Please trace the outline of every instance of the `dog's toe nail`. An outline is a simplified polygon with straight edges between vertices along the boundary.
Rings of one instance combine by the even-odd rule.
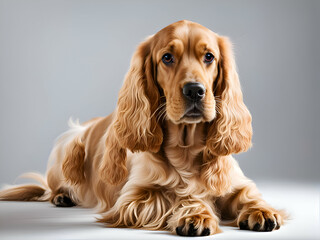
[[[252,230],[255,231],[259,231],[261,226],[259,223],[256,223],[253,228]]]
[[[184,236],[183,231],[182,233],[183,226],[180,226],[176,228],[176,231],[177,235]]]
[[[210,229],[208,228],[204,228],[203,232],[202,230],[201,236],[209,236],[210,234]]]
[[[271,219],[267,219],[265,223],[265,225],[264,230],[267,231],[272,231],[275,227],[275,222]]]
[[[242,230],[248,230],[249,228],[248,224],[248,220],[244,220],[246,221],[241,221],[239,224],[239,228]]]
[[[195,236],[197,232],[197,229],[195,228],[193,223],[190,223],[189,226],[188,234],[186,235],[191,236]]]

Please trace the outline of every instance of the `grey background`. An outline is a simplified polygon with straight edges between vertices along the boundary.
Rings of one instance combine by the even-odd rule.
[[[320,81],[319,77],[320,7],[319,1],[146,1],[30,1],[0,0],[0,183],[12,183],[18,175],[27,171],[45,172],[49,154],[55,138],[67,128],[67,121],[70,116],[84,121],[97,116],[104,116],[112,112],[116,104],[117,94],[129,65],[130,58],[140,41],[169,24],[182,19],[186,19],[197,22],[220,34],[229,36],[234,44],[237,63],[245,101],[253,116],[254,146],[249,152],[236,156],[245,174],[254,180],[265,179],[280,179],[300,181],[320,181],[320,157],[319,99]]]

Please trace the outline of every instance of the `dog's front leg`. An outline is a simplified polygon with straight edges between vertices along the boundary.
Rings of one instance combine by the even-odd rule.
[[[247,180],[244,184],[239,186],[234,189],[234,192],[227,195],[221,198],[217,202],[217,207],[222,210],[222,217],[226,219],[234,219],[234,225],[244,230],[263,231],[270,231],[278,229],[283,225],[284,221],[287,217],[285,212],[277,210],[273,208],[263,200],[254,183],[249,180]]]
[[[212,207],[204,201],[197,199],[188,198],[190,199],[184,199],[178,202],[171,215],[168,221],[168,226],[171,231],[179,235],[186,236],[206,236],[214,234],[221,232],[219,228],[219,219],[215,214]]]
[[[170,214],[170,210],[173,204],[173,200],[170,195],[160,188],[155,186],[134,184],[128,181],[121,191],[120,195],[113,207],[103,214],[99,221],[106,224],[111,227],[121,227],[142,228],[156,230],[165,230],[167,219]]]

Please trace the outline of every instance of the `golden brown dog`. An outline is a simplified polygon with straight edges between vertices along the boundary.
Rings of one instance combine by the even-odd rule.
[[[220,232],[219,219],[230,220],[232,225],[248,230],[263,231],[271,231],[280,227],[283,223],[285,216],[283,212],[273,209],[261,197],[254,183],[244,176],[232,154],[246,151],[251,145],[252,128],[250,114],[244,103],[230,41],[200,25],[189,21],[180,21],[163,29],[140,44],[132,59],[130,68],[120,93],[116,110],[110,116],[93,119],[80,125],[71,123],[71,128],[59,138],[50,156],[51,164],[48,169],[47,180],[43,182],[44,187],[33,185],[24,185],[5,190],[0,193],[0,200],[22,200],[51,201],[57,206],[67,206],[78,205],[86,207],[96,207],[102,215],[99,221],[115,227],[127,227],[153,229],[166,229],[180,235],[193,236],[204,236]]]

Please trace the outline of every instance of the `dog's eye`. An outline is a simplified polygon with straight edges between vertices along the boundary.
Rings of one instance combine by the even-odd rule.
[[[204,58],[204,62],[210,64],[208,63],[212,63],[214,59],[214,57],[212,53],[206,53]]]
[[[163,63],[167,64],[167,65],[172,63],[174,62],[174,58],[172,54],[168,53],[165,53],[162,57],[162,59]]]

